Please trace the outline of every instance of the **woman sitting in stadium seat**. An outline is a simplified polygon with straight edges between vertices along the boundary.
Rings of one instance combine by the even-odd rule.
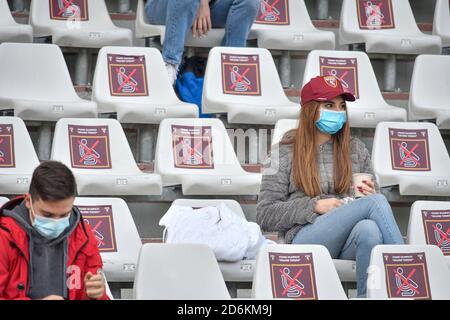
[[[145,7],[146,12],[150,23],[157,25],[166,25],[165,38],[163,46],[163,56],[170,79],[173,85],[176,79],[177,72],[183,56],[185,39],[188,32],[192,32],[194,37],[204,37],[213,28],[225,28],[225,34],[222,44],[223,46],[238,47],[245,47],[247,38],[257,13],[260,4],[260,0],[148,0]]]
[[[300,115],[299,127],[286,133],[281,141],[272,151],[263,176],[257,211],[257,221],[265,231],[277,231],[285,235],[285,242],[296,244],[317,244],[326,246],[334,259],[356,260],[357,284],[358,297],[366,296],[367,269],[369,265],[371,251],[374,246],[381,244],[403,244],[402,236],[394,219],[391,207],[385,197],[379,193],[379,187],[376,181],[364,180],[362,186],[355,189],[365,196],[356,200],[352,199],[352,173],[369,173],[374,177],[369,153],[363,142],[356,138],[350,136],[350,126],[347,120],[346,101],[354,101],[355,97],[351,93],[345,92],[339,80],[333,76],[315,77],[303,87],[301,94],[302,107]]]

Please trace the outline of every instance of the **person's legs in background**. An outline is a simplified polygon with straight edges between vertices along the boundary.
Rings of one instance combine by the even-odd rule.
[[[225,35],[222,44],[223,46],[240,47],[245,47],[248,36],[252,25],[255,20],[260,4],[260,0],[216,0],[211,6],[211,17],[213,28],[225,28]]]
[[[377,245],[383,244],[383,238],[380,230],[378,226],[374,221],[366,219],[359,222],[354,226],[339,257],[340,259],[351,260],[356,260],[357,290],[358,297],[365,297],[367,288],[367,272],[370,262],[371,250]]]
[[[200,4],[200,0],[148,0],[145,7],[149,22],[153,24],[166,26],[165,33],[165,39],[163,45],[163,50],[162,55],[166,65],[171,83],[175,83],[178,68],[182,60],[186,35],[190,31]]]

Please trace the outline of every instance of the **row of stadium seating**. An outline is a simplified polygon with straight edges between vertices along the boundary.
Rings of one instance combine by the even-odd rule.
[[[61,118],[95,118],[99,114],[116,114],[120,123],[158,124],[163,118],[198,118],[198,107],[179,100],[169,82],[160,52],[153,48],[131,47],[103,47],[100,51],[94,76],[92,101],[82,100],[75,92],[62,52],[58,46],[50,44],[27,44],[5,43],[0,45],[0,109],[13,109],[15,115],[25,120],[42,121],[56,121]],[[273,59],[269,51],[257,48],[232,48],[216,47],[210,51],[204,84],[202,112],[208,114],[227,114],[229,123],[259,124],[274,125],[279,119],[297,119],[300,108],[298,104],[290,102],[283,91]],[[381,93],[370,61],[366,53],[353,51],[328,51],[314,50],[309,53],[304,73],[303,84],[316,75],[334,75],[340,79],[346,88],[357,96],[357,101],[348,104],[350,122],[353,127],[374,128],[380,121],[408,121],[406,109],[387,104]],[[447,83],[447,70],[450,66],[450,57],[437,55],[420,55],[416,60],[411,85],[409,109],[409,120],[435,120],[440,129],[450,129],[449,91],[445,87]]]
[[[236,262],[217,262],[210,248],[197,245],[142,244],[135,224],[127,204],[121,198],[86,198],[80,197],[74,202],[80,210],[86,223],[90,225],[97,239],[104,264],[104,272],[109,282],[135,282],[135,297],[139,299],[221,299],[230,298],[224,282],[253,282],[253,297],[258,298],[273,298],[275,293],[271,290],[268,252],[293,254],[312,253],[313,271],[310,273],[317,285],[316,299],[347,299],[340,282],[355,281],[355,261],[332,260],[326,248],[319,246],[288,245],[266,246],[260,250],[257,260],[244,260]],[[379,265],[379,269],[371,267],[369,271],[369,283],[384,278],[384,268],[380,258],[382,253],[409,254],[422,252],[428,271],[430,290],[429,295],[435,299],[450,299],[450,288],[447,275],[450,271],[450,246],[449,233],[446,229],[450,217],[448,210],[450,202],[424,201],[416,201],[411,209],[406,246],[382,246],[375,248],[372,254],[372,265]],[[245,216],[239,203],[233,200],[189,199],[178,199],[171,204],[198,207],[213,206],[223,202],[234,212],[245,219]],[[378,288],[369,286],[368,298],[384,299],[388,297],[386,287],[382,285]],[[408,296],[405,292],[405,298],[421,298],[413,293]],[[294,298],[313,299],[310,297],[299,297],[294,295],[288,296]],[[7,198],[0,198],[0,205],[6,202]],[[208,281],[208,286],[198,285]]]
[[[379,52],[397,54],[439,54],[442,48],[450,45],[450,32],[447,27],[450,23],[449,5],[447,0],[436,0],[433,35],[425,35],[418,28],[408,0],[387,0],[381,6],[365,1],[344,0],[341,11],[341,22],[339,36],[341,44],[365,43],[367,52]],[[30,10],[30,26],[19,25],[14,22],[6,2],[2,1],[0,5],[0,19],[5,25],[0,33],[0,42],[31,42],[33,37],[44,37],[51,36],[53,43],[63,46],[76,47],[99,48],[108,45],[132,45],[132,31],[116,27],[111,20],[103,0],[73,0],[65,2],[54,0],[49,2],[32,0]],[[258,40],[258,47],[273,49],[309,51],[315,49],[331,50],[335,48],[335,37],[333,32],[317,30],[313,25],[303,0],[287,0],[275,1],[263,0],[250,36]],[[163,43],[165,27],[148,24],[146,17],[143,0],[139,0],[136,15],[136,38],[160,36]],[[224,33],[224,29],[213,29],[206,38],[196,39],[189,35],[185,45],[196,47],[214,47],[220,45]],[[373,33],[374,29],[383,29]]]
[[[138,168],[123,130],[119,122],[114,119],[84,119],[64,118],[57,121],[51,152],[51,159],[61,161],[73,170],[77,180],[79,195],[161,195],[162,187],[181,185],[183,195],[258,195],[261,178],[261,173],[251,173],[243,170],[238,160],[225,127],[219,119],[202,119],[174,118],[164,119],[159,126],[157,141],[154,173],[144,173]],[[441,135],[435,124],[422,122],[380,122],[376,129],[372,157],[374,170],[382,187],[399,185],[400,195],[441,196],[450,196],[450,159]],[[19,194],[27,192],[32,172],[39,162],[30,137],[23,121],[16,117],[0,117],[1,140],[0,149],[0,194]],[[296,127],[296,120],[283,120],[282,125],[277,126],[275,136],[280,137],[284,131]],[[278,168],[266,168],[270,170]]]

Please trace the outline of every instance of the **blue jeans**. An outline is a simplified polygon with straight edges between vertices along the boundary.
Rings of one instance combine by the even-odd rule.
[[[324,245],[329,251],[333,259],[356,260],[357,286],[358,297],[362,297],[366,295],[367,285],[367,269],[370,263],[370,256],[373,247],[380,244],[403,244],[404,242],[400,231],[393,216],[392,210],[388,202],[384,196],[380,194],[369,195],[342,206],[326,214],[319,216],[314,223],[305,226],[295,235],[292,244],[317,244]]]
[[[166,26],[165,39],[163,46],[163,58],[165,62],[177,65],[181,63],[184,50],[185,39],[188,32],[191,32],[191,28],[199,8],[200,0],[148,0],[145,7],[148,18],[151,24]],[[222,46],[245,47],[248,36],[252,25],[255,19],[260,4],[260,0],[216,0],[211,6],[211,20],[213,28],[225,28],[225,35],[222,41]]]

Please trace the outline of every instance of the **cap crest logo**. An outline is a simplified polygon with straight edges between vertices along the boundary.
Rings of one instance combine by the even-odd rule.
[[[331,87],[336,88],[337,86],[337,79],[333,76],[326,76],[323,78],[326,84]]]

